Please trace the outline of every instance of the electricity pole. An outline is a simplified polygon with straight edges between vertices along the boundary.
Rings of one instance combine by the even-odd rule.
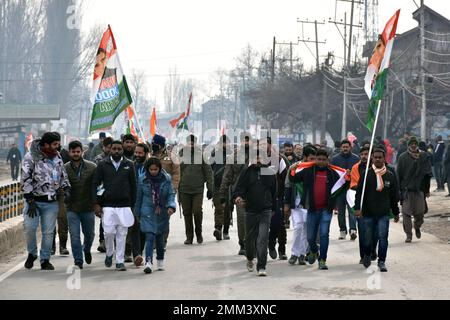
[[[421,115],[421,140],[426,142],[427,132],[426,123],[427,117],[426,113],[427,109],[426,100],[425,75],[424,65],[425,61],[425,27],[424,4],[424,0],[421,0],[421,6],[420,11],[421,9],[420,22],[420,70],[421,92],[421,100],[422,104]]]
[[[325,70],[323,70],[323,94],[322,101],[321,120],[321,124],[320,128],[321,134],[320,140],[322,141],[326,139],[326,134],[327,112],[327,92],[328,86],[326,82],[324,72],[325,74]],[[330,67],[334,64],[334,57],[333,53],[329,52],[328,51],[328,56],[325,61],[323,68]]]
[[[351,2],[351,13],[350,24],[347,23],[347,13],[344,14],[344,22],[333,21],[329,20],[329,23],[334,23],[342,37],[344,42],[344,54],[343,77],[344,86],[343,103],[343,111],[342,128],[341,135],[342,139],[345,139],[347,135],[347,77],[350,73],[351,59],[351,51],[353,32],[353,27],[357,27],[362,28],[362,24],[356,25],[353,24],[354,8],[354,4],[365,4],[362,2],[355,2],[355,0],[337,0],[344,2]],[[343,37],[338,25],[344,25],[344,33]],[[347,45],[347,26],[350,27],[348,43]]]
[[[315,28],[315,40],[306,39],[304,38],[304,34],[302,34],[302,39],[298,39],[299,42],[303,42],[307,47],[307,43],[315,43],[316,49],[316,56],[315,54],[316,62],[316,72],[318,73],[320,72],[319,53],[319,44],[324,44],[327,42],[323,41],[319,41],[318,36],[318,24],[323,25],[326,23],[324,22],[317,22],[317,20],[312,21],[304,20],[297,19],[297,22],[302,23],[302,31],[304,30],[303,26],[305,23],[308,24],[314,24]],[[316,130],[314,124],[312,124],[312,139],[313,144],[316,144]]]
[[[324,41],[319,41],[318,38],[318,25],[323,25],[326,23],[324,22],[317,22],[317,20],[313,21],[303,20],[297,19],[297,22],[302,23],[302,31],[303,29],[303,24],[314,24],[315,26],[315,40],[305,39],[303,33],[302,35],[302,39],[299,37],[298,41],[306,44],[309,43],[314,43],[316,47],[316,57],[315,55],[316,61],[316,70],[318,71],[320,70],[319,55],[319,44],[326,44],[326,42]]]
[[[275,68],[276,50],[276,37],[274,37],[273,40],[272,61],[271,80],[272,84],[274,82],[275,74]]]

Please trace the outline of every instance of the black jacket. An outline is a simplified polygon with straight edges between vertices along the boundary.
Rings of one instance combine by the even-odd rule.
[[[313,165],[313,167],[304,169],[295,175],[292,179],[292,183],[303,183],[303,193],[301,196],[301,203],[302,207],[306,209],[310,212],[316,211],[314,197],[314,189],[317,167]],[[339,175],[333,170],[328,167],[327,168],[327,209],[330,213],[333,211],[336,205],[336,199],[333,197],[331,195],[332,188],[339,179]]]
[[[390,211],[397,217],[399,214],[399,209],[398,205],[399,199],[399,189],[397,180],[394,174],[388,169],[382,178],[384,183],[384,189],[380,192],[376,191],[377,184],[376,175],[372,167],[370,168],[368,173],[363,205],[363,209],[361,210],[361,202],[362,193],[364,180],[364,176],[360,179],[356,193],[355,204],[355,210],[360,210],[363,212],[363,216],[372,217],[380,217],[389,215]]]
[[[426,194],[429,193],[429,189],[430,181],[432,175],[431,170],[431,164],[429,160],[428,156],[426,152],[420,152],[419,159],[413,159],[409,153],[410,152],[404,152],[400,157],[398,161],[397,168],[397,172],[399,183],[399,187],[401,191],[422,191]]]
[[[128,160],[124,157],[117,172],[111,160],[111,156],[107,158],[99,163],[96,169],[93,180],[93,198],[95,204],[99,204],[103,207],[111,207],[115,208],[134,207],[137,187],[134,163]],[[103,184],[104,193],[100,196],[97,195],[97,187]]]
[[[9,162],[16,165],[22,162],[22,157],[20,152],[18,148],[11,148],[7,156],[7,162]]]
[[[241,174],[237,183],[235,191],[233,195],[233,199],[240,197],[246,201],[246,211],[254,213],[260,213],[268,210],[275,211],[277,206],[277,179],[274,170],[267,166],[259,167],[255,165],[251,165]],[[261,174],[261,169],[264,168],[265,173],[272,173],[270,174]]]

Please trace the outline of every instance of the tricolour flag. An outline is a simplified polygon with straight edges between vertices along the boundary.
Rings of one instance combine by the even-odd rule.
[[[150,122],[150,131],[152,138],[156,135],[157,129],[157,121],[156,112],[156,108],[153,108],[152,116]]]
[[[393,48],[398,21],[400,14],[400,10],[398,10],[392,18],[388,22],[385,27],[383,32],[380,36],[369,63],[365,79],[365,90],[370,100],[368,113],[367,128],[372,132],[374,128],[374,124],[377,110],[380,101],[382,100],[384,92],[388,69],[390,64],[390,59]]]
[[[172,128],[176,128],[180,130],[189,130],[188,127],[187,122],[189,118],[192,104],[193,99],[193,95],[194,94],[190,93],[189,100],[186,112],[182,113],[178,118],[171,121],[170,122]]]
[[[90,132],[92,132],[112,127],[116,119],[132,102],[131,96],[128,87],[118,55],[116,43],[110,25],[103,35],[97,54],[96,62],[94,72],[94,81],[91,96],[91,102],[93,105],[90,127]]]

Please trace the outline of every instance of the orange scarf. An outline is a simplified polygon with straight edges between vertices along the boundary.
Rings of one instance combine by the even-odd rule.
[[[372,169],[373,169],[376,175],[377,182],[377,186],[376,190],[379,192],[383,191],[384,187],[384,183],[382,177],[387,171],[386,166],[383,166],[383,167],[379,169],[374,165],[372,165]]]

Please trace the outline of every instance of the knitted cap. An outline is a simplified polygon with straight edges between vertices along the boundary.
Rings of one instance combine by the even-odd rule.
[[[414,143],[417,145],[419,144],[419,143],[418,139],[414,136],[410,137],[410,138],[408,142],[408,146],[409,146]]]
[[[155,144],[156,144],[164,148],[166,145],[166,138],[162,136],[156,134],[153,138],[152,143]]]

